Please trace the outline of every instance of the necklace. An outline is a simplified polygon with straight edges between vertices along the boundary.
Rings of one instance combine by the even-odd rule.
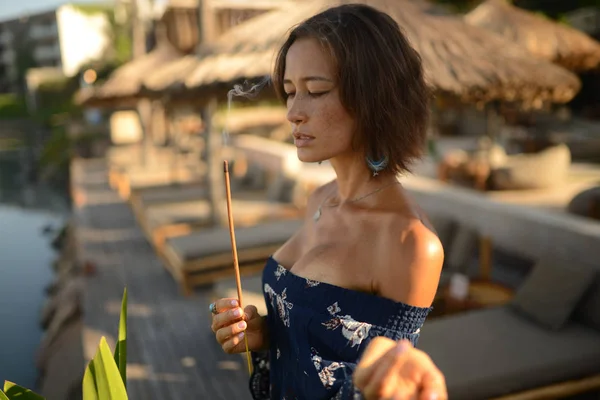
[[[377,193],[381,191],[386,188],[401,182],[396,181],[385,185],[373,191],[366,194],[350,200],[347,200],[346,203],[352,203],[357,202],[367,197]],[[316,223],[319,220],[322,214],[322,208],[325,204],[325,202],[332,196],[327,196],[321,203],[316,211],[313,215],[313,219]],[[330,207],[334,207],[340,205],[339,204],[329,205]]]

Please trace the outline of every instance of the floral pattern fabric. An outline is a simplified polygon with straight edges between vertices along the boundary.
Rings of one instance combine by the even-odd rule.
[[[407,305],[373,295],[303,278],[293,274],[270,257],[263,272],[263,290],[268,311],[267,322],[270,333],[270,351],[252,354],[254,369],[250,381],[250,389],[254,400],[275,399],[279,400],[326,399],[354,400],[363,398],[353,384],[352,374],[364,350],[373,337],[383,336],[396,340],[406,338],[416,345],[421,327],[430,309]]]

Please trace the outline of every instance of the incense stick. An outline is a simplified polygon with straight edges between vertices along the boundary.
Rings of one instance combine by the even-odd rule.
[[[229,174],[228,161],[224,159],[224,169],[226,190],[226,194],[228,217],[231,242],[232,246],[232,250],[238,296],[239,306],[243,309],[242,291],[241,286],[241,281],[235,236],[234,225],[231,201],[231,192]],[[244,335],[244,339],[247,357],[248,366],[248,370],[251,375],[252,372],[251,355],[250,355],[246,333]]]

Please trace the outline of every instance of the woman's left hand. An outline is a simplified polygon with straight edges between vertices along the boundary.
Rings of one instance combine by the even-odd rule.
[[[426,353],[414,348],[406,339],[396,342],[390,339],[376,336],[365,350],[364,354],[353,375],[354,383],[367,400],[444,400],[448,398],[444,376]]]

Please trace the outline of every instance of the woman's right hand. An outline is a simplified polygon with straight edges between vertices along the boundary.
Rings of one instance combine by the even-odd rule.
[[[256,307],[252,305],[246,306],[243,313],[239,305],[238,299],[232,298],[224,298],[216,301],[214,305],[216,312],[212,317],[212,322],[211,329],[215,333],[216,339],[226,353],[231,354],[238,353],[242,353],[246,351],[244,340],[244,335],[247,336],[249,351],[259,351],[267,349],[268,343],[267,328],[265,318],[259,315]]]

